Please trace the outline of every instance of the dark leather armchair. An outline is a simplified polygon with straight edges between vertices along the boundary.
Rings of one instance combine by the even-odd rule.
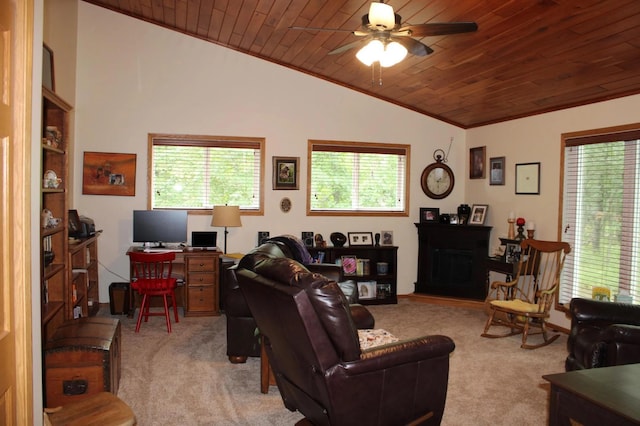
[[[313,425],[362,425],[440,424],[444,409],[448,384],[449,358],[455,346],[452,340],[445,336],[427,336],[361,350],[357,328],[348,302],[337,283],[319,274],[310,272],[298,262],[285,258],[263,258],[256,261],[245,262],[237,271],[239,284],[261,332],[274,375],[285,406],[292,411],[299,410]]]
[[[238,286],[236,275],[237,266],[233,266],[222,272],[226,274],[224,281],[225,283],[223,306],[227,321],[227,355],[231,363],[244,363],[248,357],[260,357],[260,337],[257,333],[256,323]],[[305,264],[311,261],[311,257],[301,241],[296,237],[285,235],[272,238],[254,249],[241,260],[241,267],[252,267],[247,262],[255,262],[265,258],[288,258],[295,259]],[[310,263],[305,266],[312,271],[320,273],[340,283],[343,279],[342,270],[339,266],[331,264],[320,264]],[[340,286],[348,296],[351,303],[357,303],[357,291],[355,284],[344,283]],[[360,328],[373,328],[373,317],[367,318],[365,314]]]
[[[565,363],[566,371],[619,365],[635,363],[640,363],[640,306],[627,304],[598,301],[587,299],[575,298],[570,301],[571,329],[567,344],[569,354]]]

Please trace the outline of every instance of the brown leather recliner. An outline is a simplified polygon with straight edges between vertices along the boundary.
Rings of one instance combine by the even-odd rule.
[[[226,274],[225,279],[226,287],[224,291],[223,307],[227,321],[227,357],[233,363],[245,363],[248,357],[260,357],[260,337],[257,332],[256,323],[238,286],[236,275],[236,265],[222,272]],[[241,260],[240,267],[252,267],[247,262],[254,262],[264,258],[291,258],[306,263],[310,261],[311,257],[299,238],[288,235],[274,237],[251,251]],[[308,269],[322,274],[338,282],[343,280],[342,270],[338,265],[312,263],[307,265]],[[354,283],[342,283],[341,287],[348,296],[351,303],[357,303],[358,293]],[[368,318],[365,314],[360,328],[374,328],[373,317]]]
[[[571,329],[567,342],[569,354],[565,363],[566,371],[612,366],[635,363],[640,363],[640,306],[635,305],[592,300],[588,299],[575,298],[570,301]]]
[[[265,341],[265,347],[285,406],[292,411],[299,410],[313,425],[371,425],[440,424],[444,409],[448,383],[449,357],[455,346],[452,340],[445,336],[427,336],[361,350],[357,331],[348,302],[336,283],[319,274],[310,272],[298,262],[285,258],[263,258],[258,260],[244,263],[251,269],[239,268],[237,272],[239,284]]]

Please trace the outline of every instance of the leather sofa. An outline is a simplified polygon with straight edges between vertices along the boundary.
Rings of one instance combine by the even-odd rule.
[[[612,366],[635,363],[640,363],[640,306],[578,298],[573,298],[570,303],[571,328],[567,343],[569,354],[565,363],[566,371]]]
[[[260,337],[257,333],[256,323],[238,285],[235,271],[239,267],[253,267],[247,263],[254,263],[264,258],[291,258],[305,264],[308,269],[322,274],[336,281],[341,283],[341,288],[349,298],[351,303],[357,303],[357,290],[355,284],[350,282],[343,282],[342,270],[338,265],[312,263],[312,258],[299,238],[289,235],[282,235],[270,239],[252,250],[236,265],[222,272],[227,275],[223,281],[226,287],[223,291],[223,307],[227,320],[227,355],[230,362],[235,363],[245,363],[248,357],[260,357]],[[361,328],[374,328],[373,317],[363,314]]]
[[[285,406],[288,410],[301,412],[312,425],[365,425],[440,424],[444,409],[448,384],[449,358],[456,345],[447,336],[426,336],[365,349],[361,349],[358,330],[352,307],[336,282],[317,273],[313,273],[293,259],[249,256],[246,262],[241,261],[237,272],[238,282],[262,335],[273,373]]]

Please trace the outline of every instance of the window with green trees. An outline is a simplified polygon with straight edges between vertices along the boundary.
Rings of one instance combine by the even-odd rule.
[[[629,296],[634,304],[640,304],[640,125],[563,135],[563,158],[562,239],[570,243],[572,250],[565,263],[561,279],[559,303],[567,303],[574,297],[592,298],[593,289],[598,287],[607,289],[611,300],[618,295]]]
[[[209,210],[215,205],[239,205],[242,211],[261,212],[263,207],[261,184],[263,180],[264,150],[264,138],[255,138],[149,134],[150,153],[149,164],[150,187],[149,194],[151,207],[155,209],[166,209]]]
[[[408,202],[407,198],[410,151],[410,145],[310,140],[308,146],[309,167],[308,172],[308,215],[385,215],[408,216]]]

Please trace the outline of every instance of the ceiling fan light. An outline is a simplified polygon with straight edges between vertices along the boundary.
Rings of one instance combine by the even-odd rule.
[[[380,65],[383,67],[389,67],[394,65],[402,61],[406,56],[408,52],[404,46],[397,42],[390,42],[385,48],[383,53],[380,57]]]
[[[375,2],[371,4],[369,11],[369,21],[371,25],[379,29],[386,30],[390,30],[394,28],[396,24],[395,19],[395,15],[392,6],[385,4],[381,2]]]
[[[357,59],[367,66],[371,66],[375,62],[380,60],[380,58],[384,53],[384,46],[382,42],[378,40],[372,40],[366,45],[358,51],[356,55]]]

